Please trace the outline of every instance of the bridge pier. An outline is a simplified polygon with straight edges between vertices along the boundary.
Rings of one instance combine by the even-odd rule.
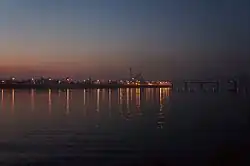
[[[234,92],[238,91],[238,86],[239,86],[237,81],[235,80],[230,80],[229,83],[232,84],[233,88],[229,90],[232,91],[236,91]]]
[[[220,89],[220,82],[218,80],[216,83],[216,87],[217,93]]]
[[[200,83],[200,89],[203,90],[204,90],[204,84],[202,83]]]
[[[184,85],[185,92],[186,91],[188,90],[188,82],[185,82]]]

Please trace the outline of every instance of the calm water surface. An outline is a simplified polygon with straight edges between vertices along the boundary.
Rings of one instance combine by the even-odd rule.
[[[34,90],[1,90],[0,117],[0,164],[9,164],[24,165],[28,164],[41,165],[70,165],[84,164],[89,165],[151,165],[161,164],[176,165],[184,163],[196,163],[204,165],[212,165],[216,163],[235,162],[245,161],[248,155],[249,143],[249,113],[250,107],[249,98],[245,95],[230,93],[214,93],[210,92],[182,93],[173,92],[169,89],[163,88],[161,89],[122,89],[112,90],[107,89],[67,90],[63,91],[51,90],[44,91]]]

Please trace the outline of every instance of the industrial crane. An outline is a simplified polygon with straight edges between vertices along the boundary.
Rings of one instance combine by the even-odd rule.
[[[136,81],[145,82],[144,78],[143,77],[141,72],[133,76],[132,69],[131,67],[130,70],[130,80],[132,81]]]

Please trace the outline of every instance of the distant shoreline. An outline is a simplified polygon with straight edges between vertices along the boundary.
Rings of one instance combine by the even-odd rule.
[[[106,84],[98,85],[81,85],[77,84],[59,85],[37,85],[13,84],[0,84],[0,89],[111,89],[128,88],[170,88],[173,86],[167,85],[104,85]]]

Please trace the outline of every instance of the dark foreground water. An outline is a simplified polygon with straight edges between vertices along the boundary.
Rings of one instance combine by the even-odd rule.
[[[229,93],[198,92],[192,93],[183,93],[172,92],[168,89],[139,89],[99,90],[90,90],[43,91],[29,90],[1,90],[0,117],[0,165],[102,165],[187,165],[191,164],[206,165],[243,165],[249,163],[250,149],[249,120],[250,116],[250,98],[243,94]]]

